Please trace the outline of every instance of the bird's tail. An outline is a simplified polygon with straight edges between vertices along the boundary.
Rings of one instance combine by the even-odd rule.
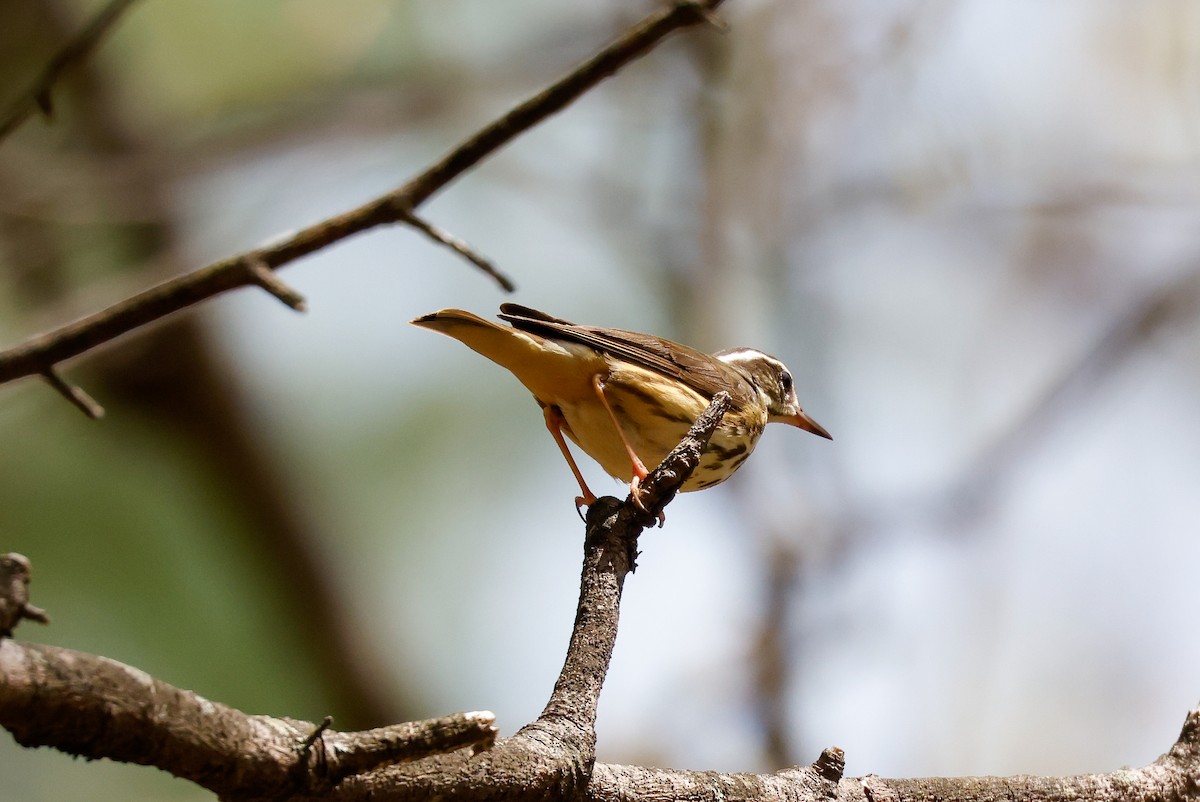
[[[573,355],[557,344],[541,336],[487,320],[469,312],[457,309],[445,309],[413,319],[412,324],[438,332],[458,340],[473,350],[510,371],[539,398],[553,398],[557,394],[578,392],[572,386],[582,380],[588,389],[587,379],[591,375],[573,370]]]

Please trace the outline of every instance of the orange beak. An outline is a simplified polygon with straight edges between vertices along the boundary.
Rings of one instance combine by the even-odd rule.
[[[831,435],[819,424],[804,412],[801,410],[794,415],[782,419],[781,421],[821,437],[832,440]]]

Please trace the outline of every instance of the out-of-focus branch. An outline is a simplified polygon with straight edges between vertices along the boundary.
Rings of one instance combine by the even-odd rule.
[[[762,735],[762,752],[768,766],[790,765],[797,753],[792,742],[793,730],[789,704],[790,692],[797,684],[791,658],[792,634],[791,617],[799,587],[804,546],[790,542],[781,537],[772,537],[765,544],[767,551],[761,558],[765,586],[761,592],[764,597],[753,648],[753,704]]]
[[[1117,314],[1090,344],[1069,364],[982,450],[959,480],[938,496],[931,511],[935,514],[961,515],[964,509],[984,503],[996,494],[1014,474],[1023,457],[1060,418],[1077,411],[1080,395],[1094,391],[1097,384],[1112,373],[1135,350],[1170,328],[1195,319],[1200,310],[1200,269],[1192,268],[1173,277],[1135,298]]]
[[[403,216],[403,221],[412,226],[425,235],[431,240],[449,248],[477,266],[482,271],[493,278],[505,290],[511,292],[515,290],[515,286],[510,279],[499,271],[490,261],[479,254],[464,241],[429,223],[414,213],[410,213]]]
[[[113,0],[101,9],[86,27],[64,45],[50,60],[26,92],[14,100],[0,116],[0,143],[6,138],[37,110],[49,117],[53,112],[52,92],[56,83],[65,72],[90,56],[105,36],[136,0]]]
[[[262,270],[272,271],[348,237],[388,223],[407,222],[429,197],[511,140],[556,113],[627,64],[643,55],[674,31],[709,20],[721,0],[676,0],[638,23],[563,78],[517,106],[452,149],[442,159],[399,188],[357,208],[305,228],[251,252],[235,255],[165,282],[89,316],[0,352],[0,384],[30,375],[44,375],[56,365],[154,321],[225,292],[248,285],[263,286]]]

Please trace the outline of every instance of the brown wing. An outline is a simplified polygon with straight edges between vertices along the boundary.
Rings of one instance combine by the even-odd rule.
[[[684,383],[709,399],[720,390],[729,392],[735,405],[746,403],[753,397],[753,391],[741,374],[723,362],[688,346],[655,336],[624,330],[575,324],[517,304],[501,304],[499,317],[520,330],[549,337],[584,344]]]

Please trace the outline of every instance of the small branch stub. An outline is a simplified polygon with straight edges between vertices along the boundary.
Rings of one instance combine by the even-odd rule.
[[[295,311],[300,312],[308,311],[305,298],[278,277],[264,259],[256,255],[250,255],[244,258],[243,262],[253,282]]]
[[[303,752],[308,752],[316,741],[321,737],[323,733],[331,728],[334,717],[327,715],[300,744],[300,750]]]
[[[85,391],[81,388],[68,382],[58,373],[54,367],[49,367],[42,371],[42,376],[49,385],[91,419],[96,420],[102,418],[105,413],[104,408]]]
[[[449,248],[465,258],[495,280],[506,292],[513,292],[516,288],[511,279],[502,273],[487,259],[479,254],[464,241],[455,237],[448,232],[431,224],[418,216],[410,208],[400,212],[400,219],[415,228],[433,241]]]
[[[49,617],[45,611],[29,603],[29,585],[31,570],[30,560],[18,553],[8,553],[0,556],[0,638],[11,636],[13,630],[24,618],[44,624],[49,624]]]

